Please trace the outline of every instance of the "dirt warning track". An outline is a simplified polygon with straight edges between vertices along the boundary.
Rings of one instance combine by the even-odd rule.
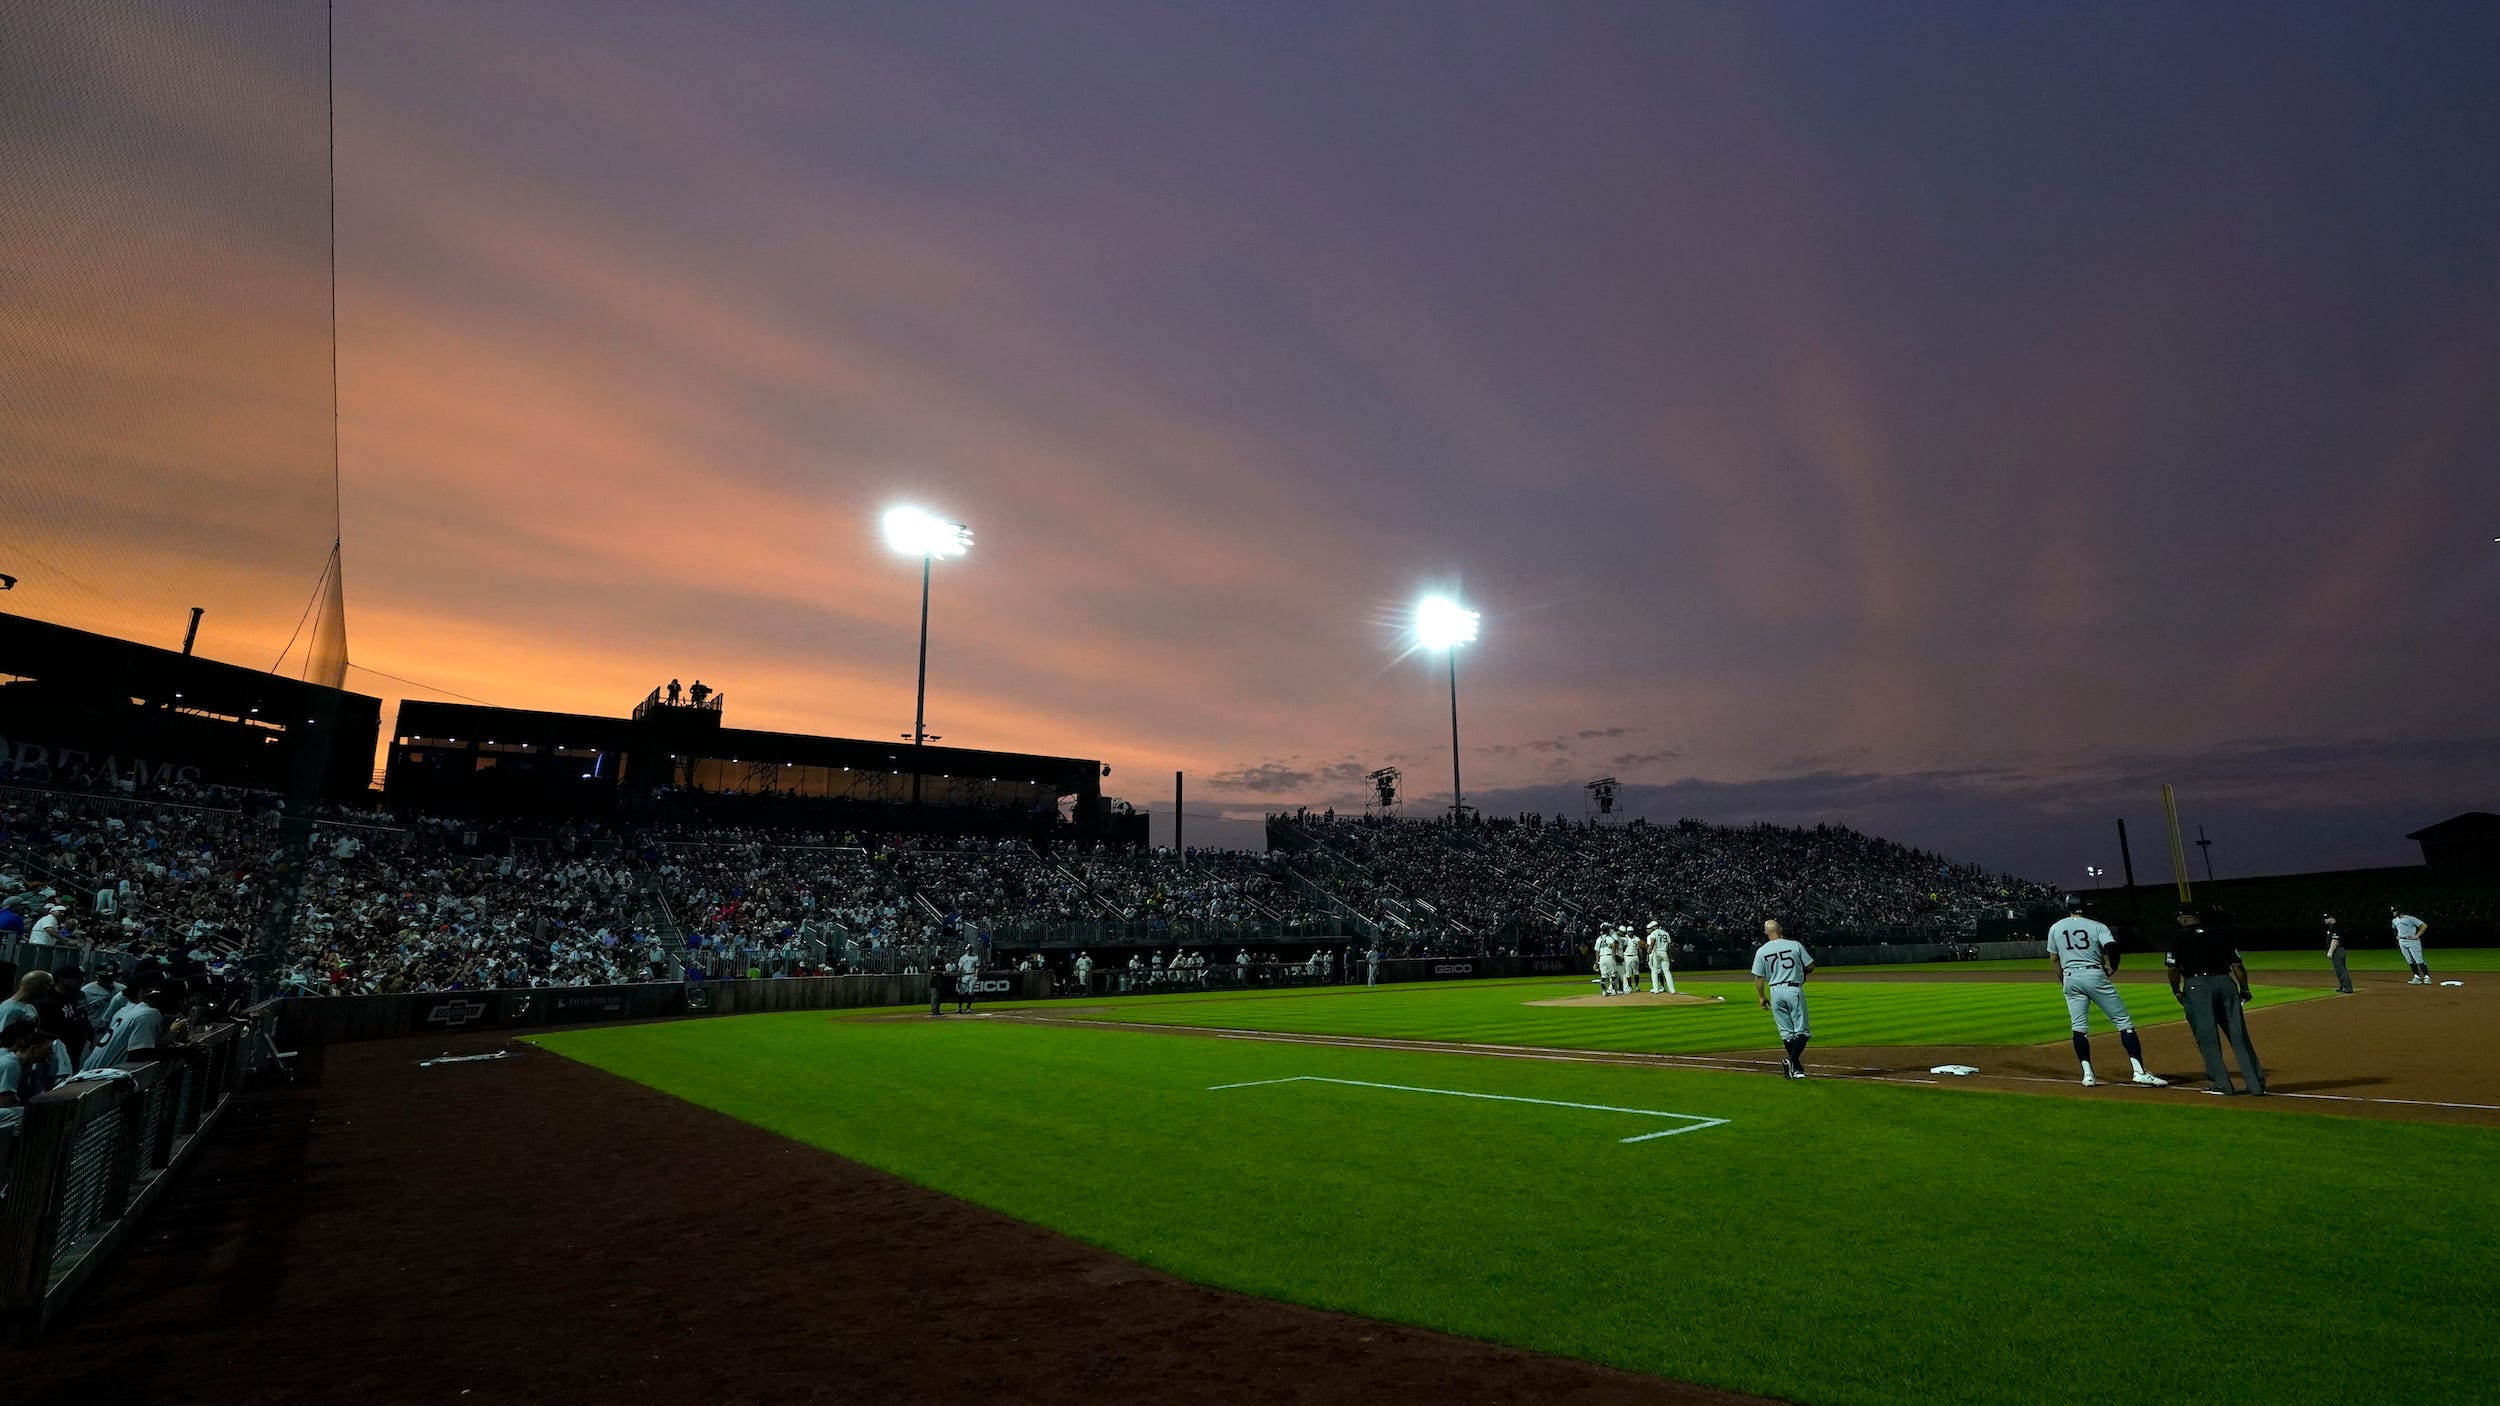
[[[254,1403],[869,1402],[1282,1402],[1393,1406],[1480,1402],[1731,1406],[1756,1399],[1191,1285],[1106,1252],[863,1167],[543,1051],[483,1036],[337,1047],[321,1089],[249,1098],[82,1306],[36,1345],[0,1348],[0,1380],[11,1403]],[[519,1058],[419,1068],[420,1058],[519,1047]]]

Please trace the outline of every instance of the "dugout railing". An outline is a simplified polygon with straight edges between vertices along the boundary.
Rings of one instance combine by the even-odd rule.
[[[14,1335],[41,1329],[135,1228],[143,1211],[182,1172],[244,1084],[251,1043],[247,1026],[225,1024],[194,1044],[164,1048],[113,1071],[82,1075],[14,1110],[14,1125],[0,1133],[0,1322]]]

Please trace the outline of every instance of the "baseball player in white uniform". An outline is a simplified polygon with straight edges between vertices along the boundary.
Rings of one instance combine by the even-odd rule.
[[[1811,1037],[1803,986],[1815,963],[1804,945],[1786,936],[1777,919],[1764,922],[1765,939],[1751,966],[1761,1007],[1772,1013],[1784,1053],[1783,1072],[1791,1080],[1805,1078],[1801,1057]]]
[[[1630,939],[1628,933],[1618,928],[1611,932],[1608,941],[1607,994],[1624,994],[1629,990],[1630,960]]]
[[[1657,921],[1653,919],[1647,934],[1649,968],[1652,994],[1660,993],[1662,986],[1664,994],[1676,994],[1670,959],[1672,938]]]
[[[2117,1031],[2131,1063],[2135,1084],[2162,1088],[2168,1082],[2148,1072],[2142,1061],[2142,1048],[2130,1014],[2110,977],[2117,962],[2114,934],[2103,924],[2081,916],[2082,900],[2070,895],[2066,902],[2071,915],[2053,926],[2047,936],[2047,952],[2059,971],[2070,1019],[2071,1039],[2081,1067],[2081,1082],[2088,1087],[2098,1084],[2092,1065],[2088,1025],[2090,1007],[2097,1005]]]
[[[2391,925],[2398,947],[2412,974],[2407,984],[2432,984],[2432,978],[2427,964],[2422,937],[2429,925],[2417,917],[2404,913],[2401,908],[2391,907]]]

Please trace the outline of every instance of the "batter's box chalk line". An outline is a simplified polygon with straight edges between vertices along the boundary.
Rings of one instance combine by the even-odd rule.
[[[1209,1092],[1297,1083],[1313,1083],[1545,1106],[1676,1120],[1683,1125],[1618,1139],[1621,1143],[1634,1144],[1727,1125],[1732,1120],[1660,1110],[1649,1110],[1497,1094],[1418,1087],[1320,1076],[1294,1076],[1283,1078],[1210,1086]]]

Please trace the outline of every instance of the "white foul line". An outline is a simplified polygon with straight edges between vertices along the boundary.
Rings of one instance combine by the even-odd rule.
[[[2500,1105],[2462,1102],[2338,1095],[2313,1093],[2285,1092],[2269,1094],[2270,1096],[2338,1101],[2492,1111],[2500,1111]]]
[[[1055,1026],[1201,1035],[1224,1039],[1362,1049],[1473,1054],[1529,1061],[1603,1064],[1618,1067],[1678,1068],[1720,1072],[1769,1072],[1777,1062],[1734,1054],[1677,1055],[1635,1051],[1600,1051],[1383,1037],[1338,1036],[1031,1015],[1018,1011],[978,1019],[1012,1019]],[[2283,1091],[2270,1097],[2478,1111],[2500,1111],[2500,1105],[2464,1102]],[[1946,1081],[1905,1076],[1881,1069],[1818,1069],[1818,1077],[1859,1082],[1937,1086]],[[1988,1089],[1991,1082],[2066,1086],[2070,1081],[2063,1078],[1984,1072],[1971,1088]],[[2156,1099],[2159,1095],[2138,1095],[2122,1083],[2113,1089],[2118,1099]],[[2181,1095],[2195,1091],[2181,1086]]]
[[[1730,1120],[1667,1112],[1515,1096],[1437,1089],[1318,1076],[1293,1076],[1284,1078],[1210,1086],[1208,1092],[1300,1082],[1317,1082],[1356,1087],[1412,1092],[1495,1101],[1501,1101],[1684,1120],[1688,1125],[1619,1139],[1625,1145],[1673,1136],[1727,1124]]]

